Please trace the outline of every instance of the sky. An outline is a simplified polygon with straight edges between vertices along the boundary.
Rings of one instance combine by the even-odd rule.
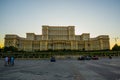
[[[0,46],[1,48],[4,44],[4,40],[5,34],[16,34],[20,36],[21,37],[26,37],[26,33],[31,32],[37,34],[42,34],[42,25],[57,26],[68,26],[70,25],[75,26],[75,33],[76,35],[80,35],[83,33],[90,33],[90,37],[92,38],[96,37],[100,35],[109,35],[110,39],[110,47],[114,47],[112,46],[116,43],[120,45],[120,0],[0,0]],[[117,40],[115,43],[115,38],[117,38]]]

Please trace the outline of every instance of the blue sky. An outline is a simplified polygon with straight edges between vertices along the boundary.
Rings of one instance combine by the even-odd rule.
[[[117,37],[119,38],[117,42],[119,45],[120,43],[120,0],[0,0],[0,45],[4,44],[3,43],[5,34],[16,34],[22,37],[26,37],[26,33],[29,32],[33,32],[36,34],[41,34],[42,30],[42,27],[40,26],[44,25],[65,26],[74,25],[75,27],[75,34],[80,35],[78,34],[86,33],[90,33],[91,38],[92,37],[95,37],[99,35],[109,35],[110,37],[110,42],[112,46],[115,42],[114,38]]]

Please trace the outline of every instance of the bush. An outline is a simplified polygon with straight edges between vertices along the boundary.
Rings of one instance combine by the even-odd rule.
[[[112,49],[114,51],[120,51],[120,46],[119,46],[116,44],[115,44]]]
[[[4,47],[3,50],[5,52],[9,51],[14,52],[18,51],[18,49],[17,48],[13,46],[8,46],[10,47]]]

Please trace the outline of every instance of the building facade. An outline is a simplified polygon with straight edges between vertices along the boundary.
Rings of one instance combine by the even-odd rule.
[[[80,51],[85,50],[105,50],[110,49],[109,36],[107,35],[101,35],[97,37],[93,38],[90,38],[90,34],[88,33],[84,33],[80,35],[75,35],[75,27],[73,26],[49,26],[45,25],[43,26],[42,27],[42,35],[36,35],[33,33],[26,33],[26,38],[23,38],[16,35],[10,34],[6,34],[5,37],[5,45],[6,47],[13,46],[19,49],[19,50],[28,51],[36,51],[53,50],[82,50]]]

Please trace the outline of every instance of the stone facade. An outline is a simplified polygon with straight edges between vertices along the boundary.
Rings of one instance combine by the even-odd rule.
[[[90,34],[88,33],[84,33],[80,35],[75,35],[75,27],[73,26],[49,26],[45,25],[43,26],[42,27],[42,35],[36,35],[33,33],[26,33],[26,38],[22,38],[16,35],[10,34],[6,34],[5,39],[5,46],[12,46],[16,47],[20,50],[29,51],[35,51],[52,50],[82,50],[80,51],[85,50],[103,50],[110,49],[109,38],[109,36],[107,35],[101,35],[97,37],[93,38],[90,38]]]

